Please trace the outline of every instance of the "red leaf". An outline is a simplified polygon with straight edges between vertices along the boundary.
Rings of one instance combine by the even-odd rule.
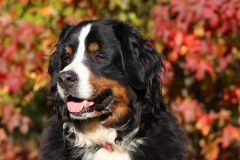
[[[197,80],[202,80],[202,79],[206,73],[212,74],[214,73],[214,69],[212,65],[206,61],[202,59],[200,59],[200,57],[193,55],[187,54],[185,57],[185,69],[191,71],[191,72],[195,72],[195,76]]]
[[[184,43],[187,47],[190,52],[190,53],[194,53],[199,51],[201,46],[201,42],[200,40],[196,38],[194,34],[191,34],[187,35],[184,39]]]
[[[221,56],[218,62],[221,70],[224,71],[227,66],[227,62],[226,58],[222,57]]]
[[[198,67],[196,67],[196,72],[195,76],[197,80],[201,80],[204,76],[207,71],[209,74],[213,74],[214,73],[214,69],[212,65],[209,65],[211,64],[203,60],[200,60],[198,64],[194,64]]]
[[[218,15],[214,12],[213,8],[212,8],[213,6],[206,5],[203,7],[202,16],[203,18],[208,20],[210,25],[213,29],[217,28],[218,25],[220,20],[219,19]]]
[[[232,142],[236,140],[239,140],[240,138],[240,129],[236,127],[231,124],[229,124],[223,129],[222,133],[222,137],[221,142],[222,140],[222,146],[223,148],[227,148],[231,143]]]
[[[17,49],[17,44],[12,44],[12,45],[6,48],[2,48],[0,49],[4,51],[3,53],[2,51],[2,56],[0,56],[4,59],[2,60],[9,60],[13,59],[13,55],[16,53]]]
[[[199,61],[197,57],[195,56],[194,56],[187,54],[185,57],[185,69],[188,70],[192,71],[193,72],[196,70],[197,66],[196,64],[198,64],[198,60]]]
[[[8,75],[7,76],[5,80],[4,85],[4,86],[8,87],[10,90],[11,91],[16,94],[19,90],[20,88],[24,86],[23,77],[22,75],[16,75],[10,74]]]
[[[196,125],[195,124],[196,129],[200,130],[203,135],[206,136],[208,135],[212,126],[212,121],[213,123],[211,116],[208,114],[203,114],[198,117]]]
[[[187,125],[190,122],[192,122],[196,120],[196,115],[201,113],[201,109],[203,106],[204,105],[200,103],[196,100],[183,100],[181,104],[179,106],[179,112],[182,113],[184,120],[184,121]]]

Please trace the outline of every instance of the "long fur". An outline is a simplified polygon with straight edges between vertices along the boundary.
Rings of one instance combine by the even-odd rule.
[[[49,119],[45,127],[40,148],[40,159],[45,160],[94,159],[95,156],[106,158],[107,151],[102,148],[98,148],[98,144],[103,142],[98,142],[97,137],[107,133],[113,137],[101,138],[107,143],[111,144],[115,150],[110,154],[109,152],[110,159],[119,157],[124,159],[124,156],[128,157],[133,160],[184,160],[186,157],[186,136],[184,131],[178,123],[176,119],[164,104],[161,90],[162,80],[159,78],[165,69],[161,55],[155,50],[153,41],[140,35],[139,31],[125,22],[109,19],[102,19],[100,20],[83,22],[76,26],[66,25],[64,28],[56,45],[56,50],[51,57],[49,67],[49,73],[51,77],[51,89],[50,98],[56,111],[56,115]],[[99,128],[102,125],[96,120],[83,121],[71,120],[66,106],[66,102],[61,98],[57,90],[57,80],[59,74],[68,64],[62,60],[63,49],[66,38],[70,32],[73,32],[87,24],[93,24],[97,29],[102,30],[102,27],[105,26],[104,34],[97,35],[99,39],[107,39],[108,34],[115,38],[117,46],[114,49],[120,58],[118,62],[113,61],[119,69],[108,68],[110,73],[119,72],[119,76],[117,74],[111,79],[126,87],[129,102],[127,107],[129,111],[121,122],[109,124]],[[79,135],[71,135],[73,139],[75,138],[74,144],[68,142],[69,137],[65,137],[66,128],[76,130],[84,130],[88,134],[81,133],[78,131]],[[92,130],[97,129],[98,132],[103,131],[99,134],[92,132],[96,139],[86,136],[91,134],[83,127],[88,124]],[[85,139],[85,143],[80,145],[75,139],[83,138],[82,143]],[[124,75],[124,81],[117,77]],[[73,125],[64,126],[67,123],[71,123]],[[99,150],[95,151],[96,147]]]

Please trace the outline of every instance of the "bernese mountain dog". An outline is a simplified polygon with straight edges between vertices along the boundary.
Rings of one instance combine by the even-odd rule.
[[[119,20],[109,19],[101,19],[99,20],[85,21],[75,25],[65,25],[62,31],[54,52],[51,57],[48,70],[51,77],[51,90],[49,95],[57,114],[47,121],[40,145],[40,159],[45,160],[184,160],[186,157],[186,136],[184,130],[179,124],[177,120],[164,104],[161,89],[162,81],[160,76],[165,70],[162,56],[156,50],[154,46],[154,42],[148,38],[142,37],[138,30],[127,23]]]

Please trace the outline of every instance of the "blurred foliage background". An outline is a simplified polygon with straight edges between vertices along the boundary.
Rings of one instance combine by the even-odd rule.
[[[144,36],[154,39],[159,52],[165,55],[167,71],[165,75],[163,92],[166,102],[184,126],[189,136],[189,160],[235,160],[240,159],[240,120],[239,116],[240,108],[240,2],[235,0],[152,0],[32,0],[0,0],[0,160],[25,159],[33,160],[38,158],[38,147],[42,130],[42,123],[54,113],[50,103],[47,99],[49,77],[47,73],[47,67],[50,56],[64,23],[75,24],[83,20],[103,18],[116,18],[127,22],[139,29]]]

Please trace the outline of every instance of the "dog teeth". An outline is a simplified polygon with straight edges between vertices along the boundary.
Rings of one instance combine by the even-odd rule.
[[[87,100],[84,100],[84,108],[87,108],[88,107]]]

